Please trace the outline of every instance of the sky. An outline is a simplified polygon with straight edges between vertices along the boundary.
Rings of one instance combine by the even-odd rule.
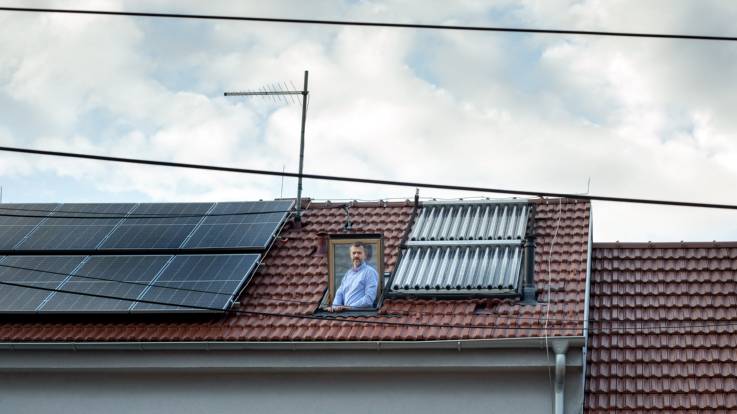
[[[259,97],[224,97],[224,91],[301,87],[305,69],[310,73],[304,168],[305,173],[534,191],[737,204],[737,81],[737,42],[497,33],[55,14],[0,12],[0,145],[231,167],[294,172],[298,170],[301,105]],[[0,0],[0,6],[39,7],[316,19],[360,20],[408,23],[737,36],[737,1],[648,0],[350,1],[232,1],[154,0],[20,1]],[[112,163],[0,152],[0,183],[3,203],[219,201],[270,199],[296,196],[295,179]],[[682,241],[737,240],[737,211],[594,202],[594,241]],[[319,200],[412,199],[415,188],[304,180],[303,196]],[[500,198],[508,195],[419,189],[421,198]]]

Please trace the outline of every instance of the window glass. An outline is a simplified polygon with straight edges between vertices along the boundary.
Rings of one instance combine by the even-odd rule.
[[[383,240],[381,235],[343,235],[331,236],[329,242],[328,269],[328,285],[329,289],[326,304],[331,305],[339,289],[343,283],[346,275],[358,268],[356,266],[365,265],[370,268],[362,272],[361,277],[365,279],[360,284],[355,282],[349,286],[358,288],[365,285],[372,276],[377,287],[373,302],[369,307],[373,307],[382,293],[384,284],[383,275],[384,262],[383,253]],[[361,263],[355,262],[351,250],[361,250],[363,258]],[[357,291],[350,290],[348,285],[343,289],[344,297],[358,295]]]

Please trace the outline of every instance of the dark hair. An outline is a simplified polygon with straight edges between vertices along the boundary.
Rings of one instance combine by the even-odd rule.
[[[351,244],[351,248],[361,248],[364,252],[365,255],[364,260],[368,261],[372,258],[373,254],[373,245],[368,243],[365,243],[358,241]]]

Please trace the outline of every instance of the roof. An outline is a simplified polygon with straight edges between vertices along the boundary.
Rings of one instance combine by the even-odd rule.
[[[594,244],[591,285],[591,329],[589,339],[586,409],[587,413],[641,413],[648,412],[673,413],[698,412],[702,413],[733,412],[737,409],[737,336],[737,243],[642,243],[638,244]]]
[[[536,231],[535,278],[539,301],[548,302],[524,306],[518,299],[484,298],[435,299],[431,298],[391,298],[384,301],[377,314],[361,316],[320,316],[315,313],[327,286],[327,256],[317,254],[316,246],[319,233],[341,233],[346,214],[333,203],[312,203],[304,211],[301,229],[290,222],[285,226],[239,299],[240,309],[219,318],[202,320],[75,320],[73,316],[62,320],[24,320],[0,324],[0,342],[91,341],[359,341],[376,340],[397,341],[420,340],[517,338],[551,336],[582,336],[583,330],[584,301],[589,233],[590,203],[575,200],[556,199],[530,201],[536,205],[535,226]],[[384,234],[386,271],[394,271],[400,252],[400,245],[413,220],[414,204],[409,202],[351,203],[350,211],[354,232]]]

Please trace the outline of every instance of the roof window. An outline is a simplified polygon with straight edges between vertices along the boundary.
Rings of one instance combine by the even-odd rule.
[[[319,309],[329,312],[362,311],[376,310],[376,304],[381,298],[384,286],[384,271],[383,236],[379,234],[342,234],[340,235],[330,235],[328,243],[328,289]]]

